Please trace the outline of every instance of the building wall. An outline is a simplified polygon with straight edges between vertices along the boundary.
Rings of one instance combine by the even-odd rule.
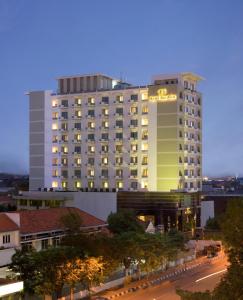
[[[205,227],[206,223],[209,218],[213,218],[215,217],[214,210],[214,201],[201,201],[201,227]]]

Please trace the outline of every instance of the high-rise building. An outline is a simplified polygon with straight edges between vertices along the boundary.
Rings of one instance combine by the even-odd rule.
[[[114,190],[135,191],[182,191],[195,192],[201,190],[202,172],[201,168],[202,154],[202,95],[197,89],[197,84],[202,78],[192,73],[172,74],[154,76],[151,84],[144,86],[135,86],[101,74],[71,76],[58,78],[58,92],[46,91],[37,91],[29,92],[30,108],[30,190],[47,189],[76,191],[74,190],[110,191]]]

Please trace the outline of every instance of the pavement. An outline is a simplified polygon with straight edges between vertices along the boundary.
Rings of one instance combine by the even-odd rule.
[[[179,300],[180,298],[176,293],[176,288],[193,291],[198,291],[213,290],[214,288],[220,280],[221,276],[226,272],[227,266],[227,259],[222,252],[218,257],[210,259],[204,257],[181,266],[170,269],[165,272],[151,276],[147,279],[140,280],[132,283],[123,288],[108,291],[99,296],[104,298],[93,298],[96,299],[105,299],[110,300],[114,299],[129,300],[167,300],[165,299],[174,300]]]

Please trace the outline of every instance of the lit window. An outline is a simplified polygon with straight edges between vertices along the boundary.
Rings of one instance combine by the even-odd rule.
[[[58,130],[58,124],[57,123],[53,123],[52,126],[52,130]]]
[[[136,144],[132,144],[131,147],[131,151],[137,151],[138,149],[138,145]]]
[[[130,109],[130,112],[133,114],[137,114],[138,112],[138,108],[136,106],[132,106]]]
[[[147,151],[148,149],[148,143],[142,143],[141,147],[142,151]]]
[[[102,164],[103,164],[107,165],[108,163],[108,157],[103,157],[102,160]]]
[[[145,104],[142,108],[142,112],[143,114],[147,114],[148,112],[148,106],[146,105]]]
[[[96,152],[95,151],[95,146],[88,146],[88,151],[92,153]]]
[[[141,187],[145,189],[149,188],[148,187],[148,182],[146,181],[142,181],[141,183]]]
[[[109,122],[107,121],[103,121],[102,123],[102,127],[107,128],[109,128]]]
[[[145,92],[144,93],[143,92],[141,96],[142,100],[147,100],[148,98],[148,94],[149,93]]]
[[[57,107],[58,105],[58,101],[57,100],[53,100],[52,103],[52,107]]]
[[[143,169],[142,172],[142,177],[148,177],[148,169]]]
[[[88,184],[88,186],[90,189],[94,188],[94,182],[93,181],[89,181]]]
[[[77,110],[76,112],[75,110],[75,117],[77,118],[81,118],[82,117],[82,113],[81,110]]]
[[[52,119],[58,119],[58,112],[53,112],[52,115]]]
[[[118,181],[116,184],[116,185],[118,189],[122,189],[123,187],[123,182],[122,181]]]
[[[95,128],[95,122],[88,122],[88,128],[92,128],[91,129]]]
[[[143,156],[142,161],[142,165],[147,165],[148,163],[148,157],[147,156]]]
[[[52,142],[54,143],[58,142],[58,136],[56,135],[52,137]]]
[[[68,159],[65,157],[61,159],[61,164],[65,166],[68,165]]]
[[[52,188],[57,188],[58,186],[58,182],[57,181],[53,181],[52,184]]]
[[[120,103],[123,103],[123,96],[122,95],[118,95],[117,97],[116,95],[116,101]]]
[[[107,181],[104,181],[103,184],[103,188],[108,188],[109,186]]]
[[[58,175],[58,169],[57,171],[56,169],[52,171],[52,175],[53,177],[57,177]]]
[[[62,152],[66,154],[68,153],[68,148],[69,147],[65,146],[63,147],[62,148]]]
[[[52,164],[53,166],[57,166],[58,162],[58,159],[57,158],[53,158],[52,160]]]
[[[88,172],[88,176],[90,177],[94,177],[95,173],[94,169],[89,169]]]
[[[61,140],[64,142],[68,142],[68,135],[62,135]]]
[[[144,126],[148,125],[148,119],[146,118],[142,118],[141,123],[142,126]]]
[[[93,97],[89,97],[88,100],[88,104],[90,105],[94,105],[95,103],[95,99]]]
[[[142,138],[143,140],[147,140],[148,138],[148,130],[143,130],[142,133]]]
[[[75,184],[76,189],[77,188],[81,188],[81,186],[82,186],[80,181],[76,181]]]
[[[81,158],[76,158],[74,161],[76,165],[81,165]]]
[[[110,115],[109,114],[109,110],[106,108],[104,109],[102,109],[102,114],[106,116]]]
[[[62,188],[67,188],[67,183],[68,182],[64,181],[62,183]]]
[[[76,98],[75,101],[76,106],[77,105],[81,105],[82,101],[81,98]]]
[[[74,137],[76,141],[81,141],[81,134],[75,134]]]
[[[54,146],[52,148],[52,153],[57,153],[58,151],[58,147]]]

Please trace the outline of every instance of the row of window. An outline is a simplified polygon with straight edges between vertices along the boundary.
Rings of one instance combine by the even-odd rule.
[[[77,98],[74,99],[74,105],[79,106],[80,106],[83,104],[91,105],[95,105],[97,100],[98,101],[100,101],[97,103],[107,105],[112,101],[115,103],[123,103],[124,101],[124,96],[122,95],[117,95],[115,98],[115,100],[111,100],[109,96],[104,96],[99,99],[92,97],[88,97],[87,99]],[[63,99],[59,100],[55,99],[56,100],[52,100],[52,107],[56,107],[59,105],[61,105],[63,107],[69,107],[70,104],[68,99]],[[133,101],[135,102],[139,100],[139,98],[138,94],[133,94],[129,97],[128,101]],[[141,96],[142,101],[143,100],[147,100],[147,93],[143,93]]]
[[[132,165],[138,164],[138,157],[136,156],[131,156],[130,159],[130,164],[134,164]],[[88,157],[87,164],[90,165],[94,166],[95,164],[95,158],[93,157]],[[119,165],[123,163],[123,157],[120,156],[115,158],[115,164],[117,164]],[[68,166],[68,158],[66,157],[62,157],[61,160],[61,165],[66,166]],[[74,161],[74,165],[81,166],[82,161],[81,158],[75,158]],[[142,165],[147,165],[148,163],[148,158],[147,156],[143,156],[142,159]],[[58,158],[53,158],[52,160],[52,164],[53,166],[57,166],[59,162]],[[103,160],[103,163],[107,161],[105,160]],[[120,151],[118,152],[122,153],[122,151]],[[108,159],[107,162],[108,164]]]
[[[9,244],[10,242],[10,234],[5,234],[7,235],[3,235],[2,238],[2,243],[5,244]]]

